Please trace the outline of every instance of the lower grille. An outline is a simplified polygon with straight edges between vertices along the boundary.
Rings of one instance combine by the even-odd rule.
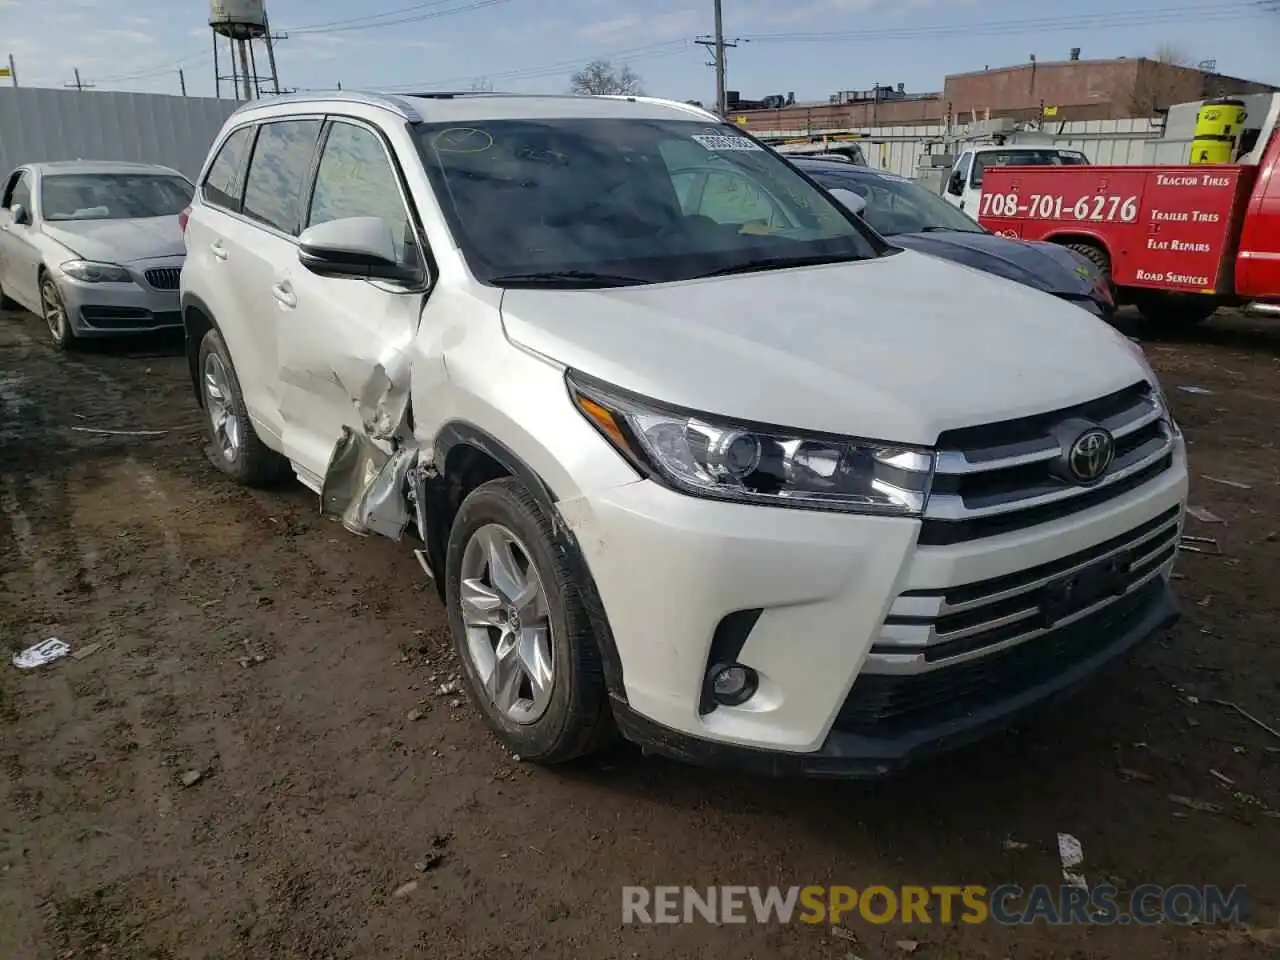
[[[171,326],[182,326],[182,315],[180,311],[153,312],[142,308],[127,307],[85,306],[80,309],[81,319],[89,327],[105,330],[118,329],[147,329]]]
[[[865,736],[883,737],[932,727],[969,716],[984,708],[1051,681],[1106,650],[1120,637],[1137,627],[1162,598],[1165,586],[1158,578],[1103,609],[1031,642],[940,670],[911,676],[864,674],[858,677],[834,724],[834,731]]]
[[[1089,616],[1141,588],[1170,567],[1176,554],[1181,522],[1181,507],[1174,507],[1130,531],[1082,551],[1012,574],[938,591],[918,590],[905,592],[895,600],[864,668],[867,673],[905,674],[926,672],[1020,644],[1039,644],[1043,635]]]
[[[157,268],[146,270],[145,275],[148,284],[157,290],[179,290],[180,282],[181,268],[174,268]]]

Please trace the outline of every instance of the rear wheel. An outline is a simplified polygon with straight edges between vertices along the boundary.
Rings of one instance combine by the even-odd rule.
[[[42,314],[50,333],[51,340],[56,349],[64,351],[74,349],[77,345],[77,337],[72,327],[64,300],[55,282],[51,276],[43,274],[40,281]]]
[[[202,340],[198,357],[201,397],[208,419],[212,449],[211,460],[226,474],[241,484],[252,486],[264,485],[278,481],[288,474],[290,468],[287,460],[263,444],[249,419],[238,379],[224,341],[217,329],[209,329]]]
[[[1209,295],[1155,291],[1145,291],[1134,296],[1134,303],[1144,319],[1154,324],[1181,327],[1192,327],[1209,319],[1220,305],[1218,299]]]

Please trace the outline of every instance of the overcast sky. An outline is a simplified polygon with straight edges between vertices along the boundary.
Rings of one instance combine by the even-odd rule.
[[[726,36],[750,39],[729,52],[729,87],[749,97],[794,90],[800,100],[824,100],[832,91],[904,82],[911,91],[939,90],[944,74],[1022,62],[1033,52],[1041,61],[1066,59],[1070,47],[1080,46],[1086,58],[1150,55],[1160,44],[1172,44],[1194,61],[1215,58],[1221,72],[1280,84],[1280,0],[889,0],[723,0]],[[714,100],[714,79],[704,50],[692,42],[713,29],[712,0],[498,0],[267,0],[273,29],[292,35],[278,45],[282,83],[289,87],[399,89],[466,88],[473,78],[489,78],[499,90],[563,92],[575,67],[597,56],[630,64],[653,95]],[[191,95],[213,94],[212,39],[207,25],[209,4],[198,0],[0,0],[0,54],[13,53],[22,85],[62,86],[79,66],[83,79],[105,89],[178,93],[178,67],[184,68]]]

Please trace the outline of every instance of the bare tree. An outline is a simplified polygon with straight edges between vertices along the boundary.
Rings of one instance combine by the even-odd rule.
[[[493,82],[486,77],[479,77],[472,80],[470,86],[470,91],[480,93],[492,93],[495,89]]]
[[[592,61],[572,76],[570,84],[570,92],[579,94],[600,95],[643,95],[643,86],[641,77],[625,64],[619,67],[607,60],[598,59]]]
[[[1122,99],[1122,104],[1133,116],[1150,117],[1177,102],[1195,98],[1198,94],[1195,84],[1197,79],[1190,72],[1194,67],[1190,52],[1175,43],[1165,42],[1158,45],[1151,57],[1137,59],[1134,83]]]

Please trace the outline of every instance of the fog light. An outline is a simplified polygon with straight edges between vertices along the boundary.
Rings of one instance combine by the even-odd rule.
[[[756,691],[758,684],[758,677],[755,671],[748,667],[738,664],[729,664],[714,667],[711,672],[711,695],[717,703],[730,706],[739,705],[749,699]]]

